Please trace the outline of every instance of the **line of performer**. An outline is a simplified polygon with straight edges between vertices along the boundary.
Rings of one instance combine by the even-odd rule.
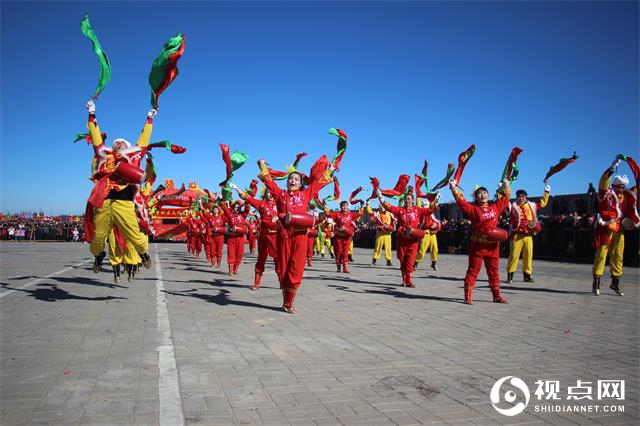
[[[370,264],[375,267],[383,253],[388,266],[393,266],[391,244],[394,233],[402,287],[415,287],[414,271],[429,251],[432,270],[438,270],[438,234],[442,225],[437,217],[439,193],[434,192],[424,195],[411,186],[390,197],[394,192],[375,188],[369,200],[341,201],[337,210],[333,210],[318,198],[320,191],[332,181],[337,186],[336,172],[340,162],[321,156],[313,165],[308,175],[295,168],[284,173],[271,170],[265,161],[259,160],[257,178],[265,185],[260,196],[256,190],[243,190],[229,181],[227,189],[237,192],[237,198],[221,196],[225,190],[199,198],[186,209],[180,219],[187,236],[187,252],[198,258],[203,250],[207,261],[213,268],[221,268],[223,245],[227,246],[226,257],[229,275],[239,274],[247,244],[251,253],[257,251],[252,290],[261,288],[268,258],[272,258],[282,295],[282,310],[295,314],[295,300],[303,279],[305,267],[311,266],[314,253],[323,257],[326,250],[335,261],[337,273],[350,274],[354,236],[363,218],[375,226],[375,242]],[[140,266],[151,268],[151,260],[148,250],[148,235],[154,235],[148,210],[152,184],[140,167],[148,152],[155,109],[148,112],[143,129],[135,145],[121,138],[115,139],[111,148],[107,148],[97,121],[94,101],[87,102],[89,138],[93,149],[92,176],[94,187],[86,204],[85,231],[94,258],[93,271],[99,272],[108,252],[116,283],[120,282],[121,266],[132,282]],[[508,240],[509,248],[505,282],[511,283],[521,258],[524,283],[533,283],[533,238],[541,229],[537,212],[549,202],[550,187],[546,180],[543,195],[538,202],[530,202],[526,190],[518,189],[512,202],[510,179],[503,179],[493,199],[487,187],[477,187],[470,202],[459,186],[459,177],[446,180],[456,202],[471,225],[468,266],[463,285],[464,304],[472,304],[474,287],[483,264],[486,270],[493,302],[507,303],[500,291],[499,257],[500,243]],[[598,191],[599,213],[594,233],[593,295],[599,295],[607,256],[610,256],[611,289],[618,295],[623,296],[621,284],[625,229],[637,229],[640,222],[638,215],[637,186],[629,190],[629,178],[614,174],[622,158],[617,158],[601,177]],[[509,216],[509,230],[497,227],[502,214]],[[346,134],[338,129],[339,142],[346,142]],[[379,206],[376,210],[368,203],[377,199]],[[349,204],[359,204],[353,211]]]

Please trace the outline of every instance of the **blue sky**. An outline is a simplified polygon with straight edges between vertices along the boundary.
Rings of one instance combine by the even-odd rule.
[[[155,157],[159,182],[172,177],[177,183],[195,181],[213,191],[225,175],[218,144],[225,143],[248,154],[249,161],[233,179],[242,187],[258,172],[254,161],[263,157],[276,169],[291,163],[297,152],[310,152],[300,165],[307,170],[318,155],[335,153],[335,137],[327,134],[329,127],[340,127],[349,134],[349,146],[339,176],[345,196],[359,184],[370,190],[368,175],[378,176],[383,187],[392,187],[400,173],[419,173],[424,159],[430,161],[429,182],[436,183],[460,152],[474,142],[478,148],[463,175],[462,186],[469,191],[475,183],[495,188],[512,146],[524,148],[519,161],[520,177],[514,186],[526,188],[531,195],[542,193],[542,179],[552,163],[577,151],[580,160],[551,179],[552,194],[583,193],[619,152],[638,157],[639,123],[638,2],[31,2],[1,2],[1,184],[0,211],[42,211],[55,214],[81,214],[93,184],[87,179],[92,151],[85,143],[72,144],[73,135],[86,131],[86,102],[96,89],[98,62],[78,23],[87,13],[112,66],[112,79],[97,102],[97,116],[110,144],[116,136],[135,141],[149,107],[148,72],[163,43],[178,31],[188,35],[185,53],[179,64],[180,75],[161,97],[151,141],[168,139],[189,149],[182,157],[159,151]],[[442,193],[444,200],[452,199],[447,188]],[[630,175],[627,165],[619,170]]]

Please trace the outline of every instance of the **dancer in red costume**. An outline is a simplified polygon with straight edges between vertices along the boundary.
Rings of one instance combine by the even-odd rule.
[[[209,262],[209,253],[207,253],[208,249],[206,242],[206,237],[207,231],[206,224],[202,216],[197,212],[195,212],[194,216],[195,234],[195,238],[196,256],[198,259],[200,254],[203,248]]]
[[[242,261],[244,253],[245,236],[247,232],[246,216],[247,212],[241,210],[243,203],[239,200],[234,203],[232,210],[227,205],[225,201],[220,204],[225,214],[228,226],[227,239],[227,259],[229,266],[229,275],[237,274],[239,266]]]
[[[211,241],[211,231],[208,219],[206,218],[204,209],[201,208],[198,214],[204,228],[204,233],[202,237],[203,243],[203,248],[205,252],[207,260],[209,264],[213,265],[214,262],[211,249],[212,248]]]
[[[211,262],[213,267],[219,268],[221,264],[222,255],[224,243],[224,234],[226,231],[226,223],[225,216],[221,212],[219,206],[216,204],[212,204],[210,213],[205,210],[202,212],[207,222],[208,232],[208,239],[207,243],[209,244],[211,256]]]
[[[504,209],[508,207],[510,198],[510,188],[508,180],[504,180],[498,192],[498,199],[490,203],[487,189],[483,187],[477,188],[474,192],[475,203],[472,204],[465,200],[463,193],[457,186],[456,182],[453,178],[450,182],[450,188],[457,203],[465,215],[471,222],[472,230],[469,254],[468,267],[464,281],[464,298],[465,304],[472,304],[472,293],[483,262],[485,265],[494,302],[499,303],[507,303],[506,299],[500,295],[499,262],[499,242],[507,239],[507,232],[497,227],[500,216]]]
[[[303,177],[301,173],[296,171],[289,174],[287,181],[287,190],[283,190],[274,182],[264,161],[259,160],[258,164],[261,170],[258,176],[275,198],[280,227],[277,236],[277,271],[281,287],[283,291],[283,311],[293,314],[297,312],[294,307],[296,292],[302,281],[305,265],[306,252],[308,241],[307,230],[312,224],[306,226],[294,227],[289,219],[293,213],[306,215],[310,203],[317,195],[321,188],[332,182],[331,175],[335,169],[333,165],[327,169],[329,161],[324,155],[312,167],[309,179],[309,186],[303,189]]]
[[[277,273],[278,263],[276,262],[277,248],[276,242],[278,213],[275,200],[272,194],[269,190],[265,190],[264,195],[262,200],[256,199],[246,192],[239,189],[236,185],[231,183],[229,186],[237,191],[242,199],[246,201],[250,206],[257,210],[260,216],[260,226],[258,240],[258,256],[255,267],[255,278],[254,283],[251,289],[256,290],[260,287],[262,275],[263,275],[267,258],[271,256],[275,263]]]
[[[256,246],[257,241],[258,227],[254,215],[250,215],[247,220],[248,230],[247,235],[249,247],[249,253],[254,254]]]
[[[333,219],[335,226],[334,230],[335,236],[332,243],[334,248],[334,253],[336,261],[337,272],[349,273],[348,264],[349,259],[348,255],[352,239],[356,229],[356,221],[360,219],[365,209],[362,207],[357,211],[350,211],[348,202],[343,200],[340,204],[340,211],[325,211],[327,217]]]
[[[412,280],[416,255],[422,238],[425,232],[420,228],[429,227],[433,210],[430,208],[422,208],[414,205],[413,193],[407,193],[404,197],[404,207],[394,206],[387,202],[382,198],[382,194],[379,189],[376,192],[381,206],[394,215],[398,222],[396,238],[397,244],[397,257],[399,259],[403,282],[403,286],[415,287]]]
[[[132,245],[140,256],[143,264],[147,268],[151,268],[151,259],[148,253],[148,237],[141,232],[135,212],[134,197],[138,190],[143,176],[140,164],[147,152],[153,124],[153,118],[157,112],[155,108],[149,111],[142,131],[135,146],[121,138],[115,140],[111,148],[105,146],[96,117],[95,103],[91,99],[86,105],[89,114],[87,123],[96,161],[92,178],[95,184],[87,203],[84,223],[85,239],[90,242],[90,250],[94,257],[93,273],[98,273],[106,254],[104,250],[105,243],[114,225],[122,233],[127,243]]]
[[[195,251],[194,246],[194,226],[190,210],[186,210],[180,217],[180,222],[184,224],[187,228],[186,235],[186,241],[187,249],[188,253],[194,255]]]

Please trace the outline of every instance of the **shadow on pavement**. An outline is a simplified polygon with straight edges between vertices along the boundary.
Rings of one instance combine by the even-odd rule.
[[[359,293],[376,294],[393,296],[395,298],[412,299],[434,300],[461,304],[465,304],[463,298],[454,298],[434,296],[406,293],[398,290],[392,287],[387,287],[381,290],[375,289],[353,290],[346,287],[334,285],[328,285],[338,290],[355,293]]]
[[[502,285],[501,283],[500,288],[502,289],[520,291],[543,292],[562,294],[567,294],[586,295],[591,296],[592,294],[591,290],[587,291],[571,291],[554,289],[546,288],[528,287],[528,286],[519,287],[507,285]]]
[[[69,300],[73,299],[77,300],[96,301],[105,301],[119,299],[129,299],[125,297],[106,296],[92,297],[79,296],[61,289],[55,284],[39,284],[38,287],[48,287],[46,288],[40,288],[32,290],[13,288],[3,285],[1,286],[8,290],[12,290],[26,293],[30,296],[38,300],[49,302],[54,302],[62,300]]]
[[[117,288],[128,288],[125,286],[109,283],[105,283],[91,278],[81,277],[52,277],[48,279],[57,281],[62,283],[79,284],[96,286],[100,287]]]
[[[390,283],[378,283],[370,281],[366,281],[350,278],[349,274],[344,274],[340,273],[342,276],[325,275],[321,275],[312,278],[331,281],[335,281],[353,283],[358,283],[374,285],[379,285],[388,286]]]
[[[6,279],[11,280],[20,280],[33,279],[31,278],[36,279],[41,278],[37,276],[21,276],[17,277],[11,277]]]
[[[194,288],[190,290],[176,291],[170,291],[164,290],[164,293],[178,296],[198,298],[207,302],[214,303],[220,306],[233,305],[243,306],[264,309],[278,311],[282,311],[282,309],[278,307],[268,306],[250,302],[230,299],[228,296],[230,292],[229,290],[223,289],[218,290],[218,294],[214,295],[199,293],[193,293],[198,290]]]
[[[217,279],[212,281],[200,280],[165,280],[165,282],[178,283],[201,284],[217,287],[242,288],[247,287],[249,286],[241,283],[237,283],[229,282]]]

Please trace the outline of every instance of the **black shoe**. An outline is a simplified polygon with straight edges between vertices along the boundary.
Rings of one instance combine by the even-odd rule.
[[[622,296],[624,295],[622,291],[619,286],[619,277],[612,277],[612,282],[610,286],[610,287],[618,296]]]
[[[374,266],[376,265],[377,259],[372,259],[372,261],[371,265]]]
[[[387,260],[386,266],[393,266],[393,265],[391,261],[392,260]]]
[[[98,273],[100,272],[103,261],[107,254],[103,251],[96,256],[95,256],[94,260],[93,269],[92,269],[94,273]]]
[[[126,264],[127,272],[127,278],[130,283],[134,282],[136,273],[138,272],[138,265],[131,264],[127,265]]]
[[[592,292],[594,295],[599,296],[600,294],[600,277],[596,275],[593,275]]]
[[[513,272],[509,272],[507,275],[507,278],[505,282],[510,284],[511,283],[513,282],[513,278],[514,274]]]
[[[523,280],[524,282],[535,283],[535,281],[531,275],[526,273],[523,273]]]
[[[353,258],[352,255],[348,255],[348,260],[351,262],[353,262]]]
[[[436,265],[437,262],[435,261],[433,261],[431,265],[431,268],[436,271],[438,270],[437,266]]]
[[[333,253],[330,253],[331,259],[335,259],[335,257]]]
[[[417,270],[418,268],[418,262],[414,262],[414,270]]]
[[[140,255],[142,262],[141,262],[143,266],[147,269],[150,269],[152,263],[149,255],[148,252],[144,253],[145,254]]]
[[[325,254],[323,253],[321,253],[321,257],[324,258],[325,256]]]
[[[117,284],[120,282],[120,265],[118,264],[116,265],[112,265],[114,276],[114,283]]]

